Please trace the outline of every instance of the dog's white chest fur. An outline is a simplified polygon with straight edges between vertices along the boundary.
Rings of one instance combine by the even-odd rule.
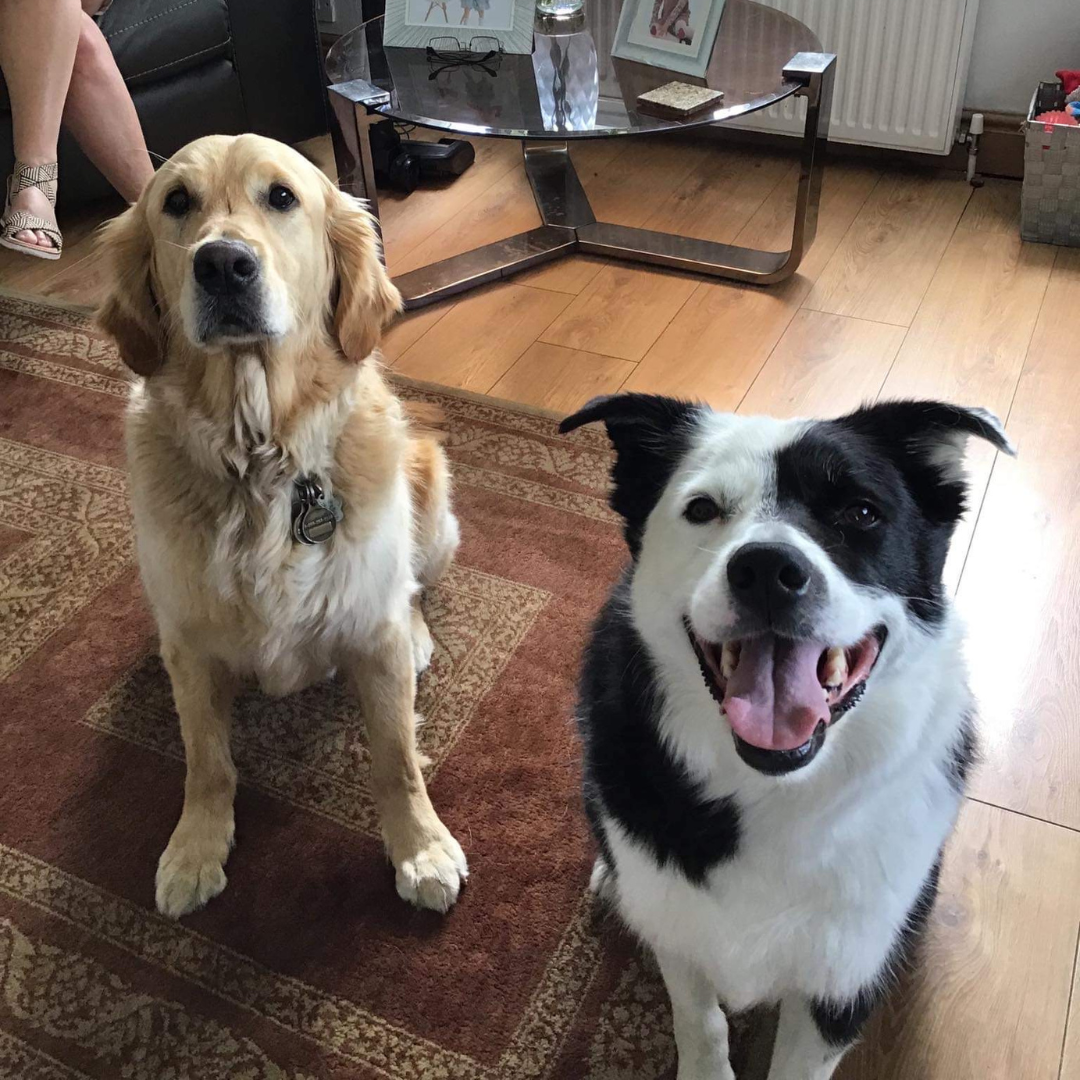
[[[631,926],[657,949],[688,959],[706,972],[730,1007],[741,1008],[794,991],[846,1001],[880,976],[882,958],[919,896],[928,872],[953,826],[961,796],[942,764],[955,734],[955,721],[971,707],[960,649],[962,624],[951,614],[934,639],[910,632],[904,651],[925,677],[913,684],[906,670],[882,672],[859,706],[860,717],[839,720],[844,740],[834,739],[804,774],[781,780],[756,774],[738,759],[725,724],[677,638],[661,630],[645,612],[658,610],[650,601],[637,611],[647,640],[652,641],[661,683],[666,685],[665,743],[708,799],[732,798],[738,809],[738,842],[734,857],[711,868],[703,885],[692,884],[673,862],[661,867],[655,855],[610,818],[603,822],[617,872],[618,907]]]
[[[847,1000],[880,974],[882,950],[915,903],[930,865],[951,829],[960,798],[940,770],[930,768],[839,792],[830,798],[829,783],[772,793],[767,800],[741,803],[739,851],[734,860],[711,869],[704,887],[691,884],[675,866],[659,867],[654,856],[610,822],[606,830],[618,870],[618,906],[630,925],[656,947],[691,960],[707,972],[727,1005],[738,1010],[797,989],[807,995]],[[857,799],[858,812],[850,813],[850,800]]]
[[[363,530],[343,524],[327,544],[308,546],[293,540],[294,475],[331,475],[332,447],[351,406],[351,394],[319,408],[309,425],[312,434],[298,433],[287,456],[265,436],[270,427],[269,405],[262,368],[254,360],[238,362],[233,425],[193,432],[188,444],[208,466],[203,489],[189,493],[196,512],[186,503],[165,504],[156,496],[168,486],[141,467],[152,459],[137,450],[145,436],[142,399],[135,395],[129,415],[133,495],[142,573],[163,636],[194,633],[212,640],[214,649],[238,674],[255,676],[268,694],[287,694],[328,674],[339,661],[340,647],[364,642],[386,617],[407,617],[391,608],[407,604],[416,587],[411,572],[411,516],[408,483],[403,473],[382,494],[378,506],[344,508],[365,520]],[[212,473],[225,461],[235,480],[225,484]],[[191,612],[201,613],[201,626],[191,625]],[[189,569],[180,576],[173,571],[178,565]]]
[[[286,694],[324,676],[336,665],[343,642],[352,647],[369,639],[377,626],[392,612],[395,598],[410,596],[417,586],[410,579],[408,538],[410,527],[408,495],[403,477],[399,489],[383,511],[378,525],[359,543],[340,529],[326,544],[307,546],[293,540],[291,491],[274,501],[262,543],[213,568],[211,585],[230,580],[244,606],[255,616],[256,631],[235,655],[236,667],[253,671],[266,693]]]

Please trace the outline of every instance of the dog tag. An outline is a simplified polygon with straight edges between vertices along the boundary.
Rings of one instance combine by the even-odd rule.
[[[331,538],[343,516],[340,500],[336,498],[328,499],[320,486],[315,480],[306,478],[296,481],[298,501],[293,508],[292,533],[295,540],[306,545],[323,544]]]
[[[310,545],[323,543],[330,539],[334,532],[337,524],[333,513],[327,506],[316,504],[305,508],[294,521],[293,530],[294,538],[302,543]]]

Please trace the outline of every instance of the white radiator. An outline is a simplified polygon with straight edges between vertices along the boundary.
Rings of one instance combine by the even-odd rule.
[[[830,140],[873,146],[945,154],[951,149],[961,108],[979,0],[760,0],[769,6],[785,11],[808,25],[820,39],[825,50],[838,55]],[[801,133],[805,101],[789,101],[734,123],[758,131]]]

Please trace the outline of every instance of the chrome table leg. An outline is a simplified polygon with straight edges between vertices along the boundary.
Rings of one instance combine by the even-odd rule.
[[[796,271],[816,232],[823,163],[829,127],[836,57],[825,53],[799,53],[784,67],[783,78],[800,83],[797,94],[808,100],[791,245],[786,252],[763,251],[597,221],[564,143],[525,143],[523,150],[526,170],[543,223],[537,228],[408,273],[394,279],[411,310],[578,251],[673,268],[720,278],[765,285],[783,281]],[[376,112],[390,97],[362,80],[330,87],[337,126],[333,137],[341,187],[368,200],[377,217],[378,210],[368,133],[370,124],[384,118]]]
[[[604,223],[596,223],[577,228],[579,249],[594,254],[669,267],[722,278],[765,285],[779,282],[793,275],[815,236],[825,148],[828,135],[835,64],[834,55],[800,53],[784,69],[784,77],[802,83],[797,94],[807,99],[808,107],[802,146],[801,166],[791,246],[786,252],[770,252]]]
[[[386,119],[374,111],[389,102],[390,95],[364,80],[359,79],[329,86],[333,121],[331,132],[339,187],[350,194],[366,200],[377,221],[379,216],[378,201],[369,133],[370,126]]]

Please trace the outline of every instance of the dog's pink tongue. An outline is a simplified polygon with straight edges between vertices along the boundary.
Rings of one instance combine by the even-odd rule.
[[[817,642],[793,641],[767,634],[742,641],[737,667],[727,682],[724,709],[734,732],[747,743],[766,750],[789,750],[800,746],[811,738],[819,721],[828,722],[829,714],[825,691],[818,678],[818,662],[825,646]]]

